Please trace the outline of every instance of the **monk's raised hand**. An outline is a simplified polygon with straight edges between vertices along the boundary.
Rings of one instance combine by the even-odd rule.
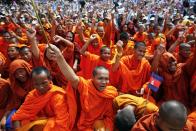
[[[122,53],[123,51],[123,43],[120,39],[116,44],[117,51],[118,53]]]
[[[91,42],[92,41],[96,39],[97,38],[96,34],[92,34],[90,37]]]
[[[62,54],[59,48],[52,44],[49,45],[49,50],[51,50],[50,54],[51,53],[52,54],[53,53],[57,56],[61,55]]]
[[[60,37],[62,36],[56,35],[53,37],[54,42],[58,43],[59,42],[63,40],[65,38]]]
[[[35,38],[36,34],[36,30],[32,28],[27,28],[26,34],[27,34],[28,39],[32,40],[33,39]]]

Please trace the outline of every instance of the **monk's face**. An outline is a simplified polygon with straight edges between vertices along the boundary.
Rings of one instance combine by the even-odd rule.
[[[5,33],[4,32],[3,37],[6,41],[10,41],[11,37],[9,33]]]
[[[73,35],[71,32],[70,33],[69,31],[66,35],[66,39],[72,42],[73,42],[73,38],[74,40]]]
[[[144,31],[144,27],[142,25],[139,29],[139,33],[143,33]]]
[[[27,71],[23,68],[20,68],[16,70],[14,74],[15,78],[20,82],[23,83],[27,81],[28,77]]]
[[[126,32],[128,31],[128,26],[126,25],[123,26],[123,31]]]
[[[98,39],[96,39],[92,41],[91,44],[92,46],[96,48],[97,46],[98,48],[99,42],[98,44]]]
[[[138,46],[135,50],[135,55],[138,60],[141,60],[144,56],[146,51],[146,47],[144,46]]]
[[[93,76],[93,83],[95,87],[98,91],[103,91],[106,87],[109,82],[109,71],[104,69],[99,69],[96,74],[97,75]]]
[[[179,50],[179,54],[185,58],[189,58],[189,57],[191,53],[191,47],[185,47]]]
[[[104,37],[105,33],[104,28],[101,26],[97,28],[97,33],[102,39]]]
[[[177,61],[172,59],[170,59],[168,63],[168,68],[169,72],[173,73],[176,72],[177,66]]]
[[[33,74],[32,77],[33,87],[35,87],[35,88],[39,93],[44,94],[48,92],[49,89],[50,91],[50,84],[51,82],[47,75],[43,70],[40,74]]]
[[[28,62],[31,61],[32,57],[32,53],[31,53],[30,49],[26,48],[26,49],[20,52],[20,55],[22,59]]]
[[[19,52],[16,47],[9,47],[7,51],[7,52],[9,59],[13,60],[17,58],[18,58],[19,54]]]
[[[107,61],[110,60],[111,56],[111,53],[109,48],[105,48],[101,53],[100,56],[103,61]]]

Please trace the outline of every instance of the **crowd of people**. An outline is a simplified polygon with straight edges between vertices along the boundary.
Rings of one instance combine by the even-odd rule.
[[[10,1],[10,3],[0,3],[0,98],[0,131],[114,131],[196,131],[196,14],[195,9],[196,3],[190,3],[186,0],[119,0],[111,1],[109,0],[75,1],[54,0],[42,2],[33,0],[29,1]]]

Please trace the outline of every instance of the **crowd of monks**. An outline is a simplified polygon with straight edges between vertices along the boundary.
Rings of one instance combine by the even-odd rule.
[[[162,20],[155,15],[150,17],[149,21],[145,22],[144,16],[134,16],[127,22],[127,13],[121,14],[114,8],[101,16],[99,12],[85,12],[84,8],[80,15],[75,14],[69,15],[62,14],[60,5],[57,9],[55,13],[50,6],[44,7],[47,13],[43,13],[40,8],[37,8],[39,17],[31,14],[27,11],[18,9],[12,11],[12,15],[6,14],[0,18],[0,131],[112,131],[196,131],[196,21],[192,18],[185,18],[179,13],[179,17],[172,21],[170,12],[165,12],[164,16]],[[156,80],[152,82],[153,74],[162,79],[161,81]],[[138,11],[139,9],[133,6],[133,10]],[[158,89],[153,90],[150,85]]]

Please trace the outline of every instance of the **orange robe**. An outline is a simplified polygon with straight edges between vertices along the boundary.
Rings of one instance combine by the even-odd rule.
[[[88,47],[87,50],[88,51],[93,54],[99,55],[100,54],[100,50],[103,45],[103,43],[101,37],[97,34],[96,33],[97,42],[98,40],[98,44],[95,48],[91,43]]]
[[[0,120],[1,120],[5,112],[9,110],[9,107],[12,107],[8,104],[10,103],[10,99],[9,99],[12,94],[12,90],[11,92],[9,81],[4,79],[0,78]]]
[[[138,121],[137,122],[133,127],[131,130],[132,131],[159,131],[159,130],[156,126],[156,120],[158,116],[158,113],[153,113],[155,114],[152,114],[144,116]],[[188,121],[187,122],[184,128],[183,127],[183,131],[195,131],[192,123]]]
[[[195,131],[196,129],[196,111],[192,112],[192,113],[188,115],[188,120],[193,123]]]
[[[137,120],[141,118],[144,114],[144,113],[147,114],[151,114],[157,112],[158,112],[159,108],[157,106],[150,102],[147,102],[146,99],[132,95],[127,94],[123,94],[118,96],[113,100],[115,108],[118,110],[118,109],[122,109],[128,105],[131,105],[135,107],[134,113],[136,117]]]
[[[159,35],[155,37],[152,43],[151,48],[149,52],[151,53],[149,54],[153,54],[157,46],[161,44],[160,43],[164,45],[166,48],[166,38],[164,34],[159,34]]]
[[[28,39],[25,33],[22,33],[22,35],[19,40],[18,40],[20,44],[25,44],[26,45],[31,43],[28,43]]]
[[[38,59],[36,63],[35,61],[35,65],[37,66],[40,65],[38,66],[43,66],[47,68],[51,73],[53,80],[54,84],[60,87],[64,87],[63,88],[67,86],[68,82],[67,80],[60,70],[56,62],[55,61],[51,61],[47,58],[45,54],[46,50],[46,47],[44,52],[41,52],[41,49],[40,52],[39,61]],[[63,55],[65,59],[72,68],[73,63],[73,59],[74,53],[73,55],[74,47],[73,45],[72,47],[68,47],[63,50]]]
[[[115,98],[118,94],[117,89],[112,86],[108,86],[102,91],[101,92],[97,90],[96,89],[92,82],[92,80],[85,80],[84,78],[80,77],[80,81],[78,86],[78,90],[80,94],[80,101],[82,109],[78,123],[78,127],[79,131],[94,131],[93,126],[96,120],[103,120],[104,122],[105,127],[109,129],[111,131],[113,131],[113,116],[114,118],[113,110],[113,106],[112,108],[113,102],[113,98]]]
[[[80,62],[81,71],[77,74],[85,78],[85,79],[89,79],[92,78],[92,73],[95,67],[98,66],[103,66],[109,70],[110,76],[110,84],[116,87],[118,86],[119,82],[119,78],[120,76],[118,70],[113,72],[112,69],[112,63],[113,65],[112,61],[108,60],[109,61],[103,61],[100,57],[100,56],[86,52],[86,54],[81,57],[81,64]]]
[[[151,67],[148,61],[144,58],[143,57],[141,61],[135,60],[137,59],[133,56],[135,55],[128,55],[130,56],[125,56],[121,58],[121,61],[122,65],[126,65],[122,68],[121,66],[121,69],[120,67],[122,80],[121,91],[125,93],[130,93],[137,96],[136,91],[140,90],[145,83],[149,80],[150,76]]]
[[[168,63],[170,59],[176,60],[176,58],[170,53],[167,52],[162,55],[162,56],[159,63],[159,73],[163,78],[164,80],[161,87],[163,90],[163,95],[160,102],[167,101],[173,99],[179,101],[185,105],[189,110],[190,106],[190,81],[194,73],[195,68],[196,66],[196,62],[195,60],[196,56],[196,52],[193,57],[189,59],[186,63],[181,64],[177,64],[177,68],[175,73],[173,73],[173,74],[168,71]]]
[[[109,47],[110,47],[112,38],[113,38],[114,32],[112,21],[111,21],[107,24],[103,24],[104,29],[105,33],[104,37],[103,38],[103,44]]]
[[[145,32],[144,31],[141,35],[139,32],[135,32],[137,33],[133,36],[134,41],[139,42],[145,42],[147,38],[147,33]]]
[[[0,74],[1,74],[6,63],[6,59],[4,55],[0,52]]]
[[[29,91],[30,92],[33,88],[31,86],[31,78],[30,80],[31,72],[31,68],[32,68],[30,64],[25,61],[21,59],[16,59],[18,60],[14,60],[10,65],[9,70],[10,75],[9,73],[9,80],[11,84],[11,89],[13,93],[12,99],[13,99],[16,104],[16,107],[14,108],[18,108],[21,105],[25,98]],[[18,82],[15,77],[15,73],[17,69],[20,69],[23,68],[26,70],[28,77],[26,82],[21,84],[21,83]]]
[[[69,111],[70,106],[69,105],[65,90],[59,87],[50,84],[51,88],[46,94],[41,94],[35,89],[30,92],[27,96],[24,103],[21,106],[17,111],[12,117],[12,121],[21,121],[22,126],[29,123],[29,122],[34,121],[38,118],[41,117],[45,117],[47,118],[47,122],[45,126],[43,131],[71,131],[73,127],[74,123],[70,123],[74,121],[70,121],[70,116],[72,113],[70,115]]]
[[[2,38],[1,40],[0,38],[0,51],[7,59],[7,50],[10,43],[6,41]]]
[[[196,111],[196,69],[195,72],[193,76],[192,75],[191,86],[191,94],[190,92],[191,96],[191,101],[190,99],[191,103],[191,109],[192,111]]]

